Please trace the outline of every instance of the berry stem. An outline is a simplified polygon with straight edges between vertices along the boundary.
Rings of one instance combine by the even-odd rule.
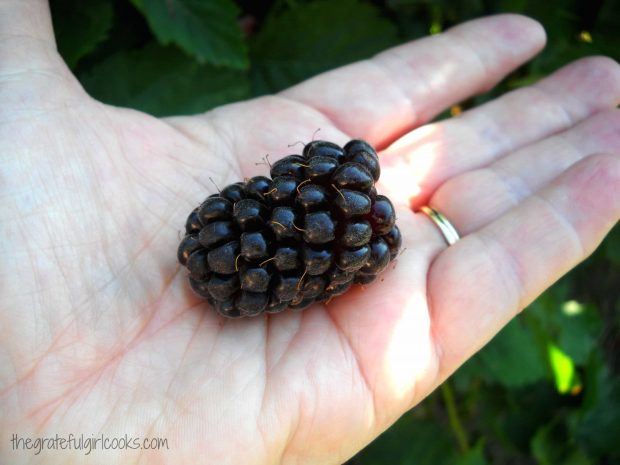
[[[265,264],[271,261],[276,259],[275,255],[274,257],[269,258],[260,263],[259,266],[261,267]]]
[[[281,223],[274,220],[270,220],[269,223],[273,223],[278,225],[284,229],[289,229],[286,226]]]
[[[213,185],[214,185],[218,192],[219,193],[221,193],[221,190],[215,182],[211,176],[209,176],[209,179]]]
[[[307,273],[307,268],[305,268],[304,272],[301,277],[299,281],[297,286],[297,290],[300,290],[303,280]]]
[[[302,146],[305,146],[305,143],[304,142],[299,140],[299,141],[294,142],[294,143],[286,145],[289,147],[289,148],[294,146],[298,144],[302,144]]]
[[[311,179],[307,179],[298,184],[298,185],[296,189],[298,194],[300,194],[300,190],[299,190],[301,186],[307,183],[311,182]]]
[[[297,230],[302,232],[306,232],[307,231],[298,227],[292,222],[293,223],[291,223],[293,227]]]
[[[338,193],[343,199],[346,203],[346,199],[341,190],[339,189],[332,183],[331,185]]]

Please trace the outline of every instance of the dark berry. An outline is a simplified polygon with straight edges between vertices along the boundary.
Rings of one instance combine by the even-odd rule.
[[[233,204],[227,199],[218,195],[219,196],[207,198],[200,207],[198,213],[199,219],[204,225],[212,221],[221,220],[227,220],[231,219],[233,211]]]
[[[233,204],[245,198],[246,194],[245,190],[244,183],[240,182],[237,182],[226,187],[220,192],[220,196],[224,197],[233,203]]]
[[[281,301],[290,301],[299,293],[299,289],[300,275],[292,274],[287,274],[285,275],[277,275],[275,281],[273,291],[275,297]]]
[[[271,179],[264,176],[256,176],[251,178],[246,181],[245,189],[247,197],[263,202],[265,201],[265,194],[271,191],[273,183]]]
[[[215,302],[214,306],[218,313],[223,316],[229,318],[238,318],[242,316],[241,312],[239,310],[236,306],[234,299],[230,299],[220,302]]]
[[[349,189],[363,191],[368,191],[374,185],[374,179],[368,170],[362,165],[358,163],[348,162],[338,167],[333,174],[331,178],[331,182],[340,189]]]
[[[280,246],[276,251],[274,257],[274,263],[276,268],[281,271],[286,271],[293,270],[298,268],[300,263],[298,250],[296,248],[289,246]]]
[[[207,248],[212,248],[235,239],[238,236],[236,224],[230,221],[213,221],[213,222],[206,224],[199,233],[199,240],[202,245]]]
[[[305,299],[302,299],[295,302],[292,302],[289,304],[289,308],[296,311],[300,311],[305,309],[310,306],[315,302],[315,298],[309,298]]]
[[[261,260],[266,258],[269,256],[268,241],[262,232],[246,232],[241,234],[240,239],[240,255],[245,259],[249,261],[252,260]]]
[[[202,281],[194,279],[190,275],[189,280],[191,289],[200,297],[204,299],[210,298],[208,290],[208,281]]]
[[[358,216],[367,215],[371,210],[371,201],[369,197],[363,193],[353,190],[345,189],[341,189],[336,197],[335,196],[334,204],[341,217],[347,219]]]
[[[382,272],[388,265],[391,259],[390,256],[390,250],[385,240],[380,237],[374,237],[370,243],[370,254],[368,259],[364,266],[359,271],[366,274],[377,274]]]
[[[329,204],[329,197],[327,191],[323,186],[315,184],[307,184],[299,187],[299,192],[296,198],[296,204],[307,212],[317,211],[317,210],[326,208]]]
[[[323,244],[331,241],[335,239],[335,224],[328,212],[324,212],[314,212],[306,214],[304,218],[303,236],[305,241],[312,244]]]
[[[313,299],[322,294],[326,286],[326,280],[321,276],[308,276],[304,278],[303,283],[301,290],[304,299]]]
[[[376,279],[377,275],[373,274],[360,273],[356,273],[355,277],[353,282],[356,284],[365,285],[370,283]]]
[[[304,146],[303,155],[308,159],[319,156],[333,158],[339,163],[343,162],[345,157],[344,150],[336,144],[328,141],[317,140],[309,143]]]
[[[359,247],[368,243],[372,235],[373,230],[369,222],[365,220],[361,220],[354,222],[346,223],[339,235],[339,241],[341,245],[350,248]]]
[[[354,273],[349,271],[343,270],[335,266],[330,269],[326,274],[327,280],[328,278],[329,283],[336,284],[340,284],[351,281],[354,277]]]
[[[210,279],[207,286],[210,295],[216,300],[223,301],[228,299],[239,290],[240,286],[239,278],[237,274],[222,275],[218,274],[214,274]]]
[[[303,261],[306,272],[310,275],[319,275],[325,273],[331,266],[333,259],[333,255],[330,249],[321,249],[305,246],[303,249]]]
[[[348,271],[354,271],[360,269],[366,263],[370,256],[371,250],[368,245],[363,245],[363,246],[351,249],[346,249],[342,250],[337,254],[336,261],[336,265],[343,270]]]
[[[210,270],[207,261],[207,250],[201,248],[192,253],[188,258],[186,265],[191,277],[198,280],[204,280],[210,275]]]
[[[178,260],[182,265],[186,265],[188,257],[195,251],[202,247],[199,242],[197,235],[186,235],[181,242],[178,248],[177,252],[177,256]]]
[[[358,163],[366,168],[373,178],[376,183],[380,177],[381,172],[378,157],[365,152],[359,152],[347,161]]]
[[[341,295],[345,293],[352,286],[354,278],[343,283],[332,283],[327,286],[324,293],[329,297]]]
[[[276,207],[272,213],[271,219],[268,224],[277,241],[282,241],[288,239],[298,239],[300,235],[299,231],[294,226],[297,219],[297,215],[292,207]]]
[[[279,176],[289,175],[299,179],[303,178],[304,174],[304,166],[306,162],[305,158],[299,155],[289,155],[279,160],[272,165],[270,172],[271,179],[274,179]]]
[[[374,148],[367,142],[363,140],[359,139],[352,139],[344,145],[343,149],[345,153],[345,157],[348,158],[360,152],[364,152],[369,153],[376,156],[377,154]]]
[[[254,292],[266,292],[269,286],[271,275],[265,268],[259,267],[252,267],[244,270],[240,276],[240,285],[241,289]]]
[[[266,313],[274,314],[279,313],[286,309],[288,306],[289,302],[287,301],[281,301],[273,296],[272,296],[265,310]]]
[[[402,238],[400,230],[395,224],[386,235],[381,236],[387,244],[390,250],[390,255],[392,260],[396,258],[402,245]]]
[[[198,209],[194,209],[187,218],[185,226],[185,230],[187,234],[193,234],[199,232],[202,227],[202,223],[201,223],[199,218]]]
[[[231,241],[210,251],[207,256],[209,268],[215,273],[224,274],[231,274],[236,272],[236,260],[239,249],[239,242],[235,241]]]
[[[375,181],[378,181],[380,174],[380,169],[379,158],[376,152],[372,146],[363,140],[353,140],[344,145],[345,159],[348,162],[356,162],[366,167],[373,177]]]
[[[281,176],[276,178],[273,183],[272,191],[269,196],[273,205],[292,205],[297,193],[297,187],[299,182],[295,177],[289,176]]]
[[[242,290],[238,295],[235,301],[235,305],[242,315],[247,316],[255,316],[261,313],[266,308],[268,301],[268,297],[266,293],[259,293]]]
[[[264,204],[253,199],[243,199],[234,204],[233,214],[235,219],[240,227],[242,231],[250,231],[262,228],[268,215],[267,207]]]
[[[334,158],[326,157],[319,157],[317,156],[308,160],[308,168],[305,169],[305,173],[306,179],[310,179],[312,183],[323,184],[329,184],[332,175],[338,167],[338,163]]]
[[[271,178],[258,176],[226,186],[221,192],[211,195],[189,215],[186,225],[186,233],[177,250],[177,260],[188,268],[191,288],[221,315],[231,318],[281,312],[287,308],[299,310],[346,292],[354,283],[370,283],[396,257],[402,244],[401,232],[395,225],[394,207],[385,196],[378,195],[374,184],[380,175],[379,159],[374,149],[363,140],[352,140],[343,148],[331,142],[313,141],[305,146],[303,155],[288,155],[270,166]]]
[[[368,218],[373,228],[373,232],[378,235],[387,234],[395,224],[396,218],[395,211],[393,205],[389,199],[382,195],[377,195],[377,196],[371,208]]]

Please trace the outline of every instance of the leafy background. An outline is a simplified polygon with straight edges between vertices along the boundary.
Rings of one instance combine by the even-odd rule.
[[[470,18],[498,12],[521,12],[542,21],[550,38],[546,50],[531,62],[515,71],[490,93],[464,101],[439,117],[444,118],[510,90],[533,82],[566,63],[581,56],[600,53],[620,59],[620,0],[474,0],[459,2],[444,0],[277,0],[258,2],[245,0],[89,0],[51,0],[59,50],[90,94],[104,102],[136,108],[157,115],[184,114],[204,111],[222,104],[277,91],[320,72],[369,56],[392,45],[433,33]],[[616,228],[591,258],[553,286],[432,395],[351,460],[349,465],[415,465],[554,464],[620,464],[620,315],[620,228]]]

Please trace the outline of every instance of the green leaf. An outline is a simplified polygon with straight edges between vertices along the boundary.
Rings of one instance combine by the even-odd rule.
[[[549,362],[554,375],[557,390],[562,394],[570,392],[572,388],[576,387],[578,385],[578,381],[573,360],[558,347],[554,343],[549,343],[548,348]]]
[[[233,101],[247,98],[249,91],[249,82],[246,74],[240,71],[220,69],[207,65],[200,65],[173,47],[163,47],[153,44],[144,49],[117,53],[93,67],[85,74],[80,76],[81,81],[87,91],[94,97],[106,103],[138,109],[158,116],[176,114],[188,114],[200,112]]]
[[[539,350],[533,334],[525,326],[522,319],[516,317],[477,355],[486,373],[486,377],[496,381],[504,386],[509,388],[523,386],[545,378],[547,371],[546,362]]]
[[[559,464],[568,465],[588,465],[592,463],[590,459],[584,455],[583,451],[577,447],[573,440],[568,435],[568,431],[564,424],[558,421],[554,421],[538,429],[531,442],[531,450],[539,465],[555,465]]]
[[[58,49],[64,60],[70,68],[74,68],[80,59],[94,50],[97,45],[106,38],[112,24],[113,10],[110,2],[103,0],[92,0],[88,2],[88,7],[84,7],[84,2],[80,0],[58,0],[50,2],[51,10]]]
[[[620,378],[611,375],[599,357],[593,357],[591,362],[587,368],[587,374],[585,388],[584,413],[577,427],[577,439],[589,453],[597,456],[606,455],[620,462],[620,450],[618,446],[618,438],[620,438]]]
[[[255,95],[276,92],[318,73],[347,63],[366,58],[399,42],[395,26],[380,15],[379,10],[368,3],[355,0],[346,0],[336,1],[320,0],[297,6],[278,15],[269,15],[261,30],[250,43],[250,51],[252,63],[252,76]]]
[[[456,465],[487,465],[487,461],[484,455],[484,440],[480,439],[474,447],[459,457],[455,464]]]
[[[359,454],[356,458],[362,465],[383,465],[387,464],[394,465],[452,465],[457,462],[458,456],[455,444],[448,430],[439,423],[436,418],[429,415],[419,415],[418,406],[414,411],[408,412],[393,426],[384,433]]]
[[[528,316],[540,322],[541,328],[546,338],[556,344],[559,349],[572,359],[573,363],[578,366],[585,364],[591,352],[596,349],[602,323],[599,311],[592,305],[583,303],[573,300],[566,300],[567,288],[563,285],[567,282],[563,280],[541,295],[526,311]]]
[[[607,237],[604,242],[605,252],[606,256],[616,267],[620,267],[620,227],[616,226]]]
[[[563,304],[562,309],[556,316],[559,329],[558,345],[578,366],[586,363],[588,357],[592,350],[595,350],[601,330],[602,323],[600,315],[593,305],[577,304],[581,307],[578,313],[572,313],[568,311],[573,301],[568,301]]]
[[[131,0],[145,16],[154,34],[163,45],[174,43],[201,63],[207,62],[217,66],[222,66],[239,69],[244,69],[248,67],[247,51],[243,39],[241,30],[237,20],[239,9],[232,0]]]

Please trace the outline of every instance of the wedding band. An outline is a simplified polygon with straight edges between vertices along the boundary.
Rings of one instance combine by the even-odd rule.
[[[448,245],[452,245],[458,241],[460,237],[453,225],[449,222],[445,216],[436,210],[427,206],[422,206],[419,210],[426,215],[437,225],[441,232]]]

